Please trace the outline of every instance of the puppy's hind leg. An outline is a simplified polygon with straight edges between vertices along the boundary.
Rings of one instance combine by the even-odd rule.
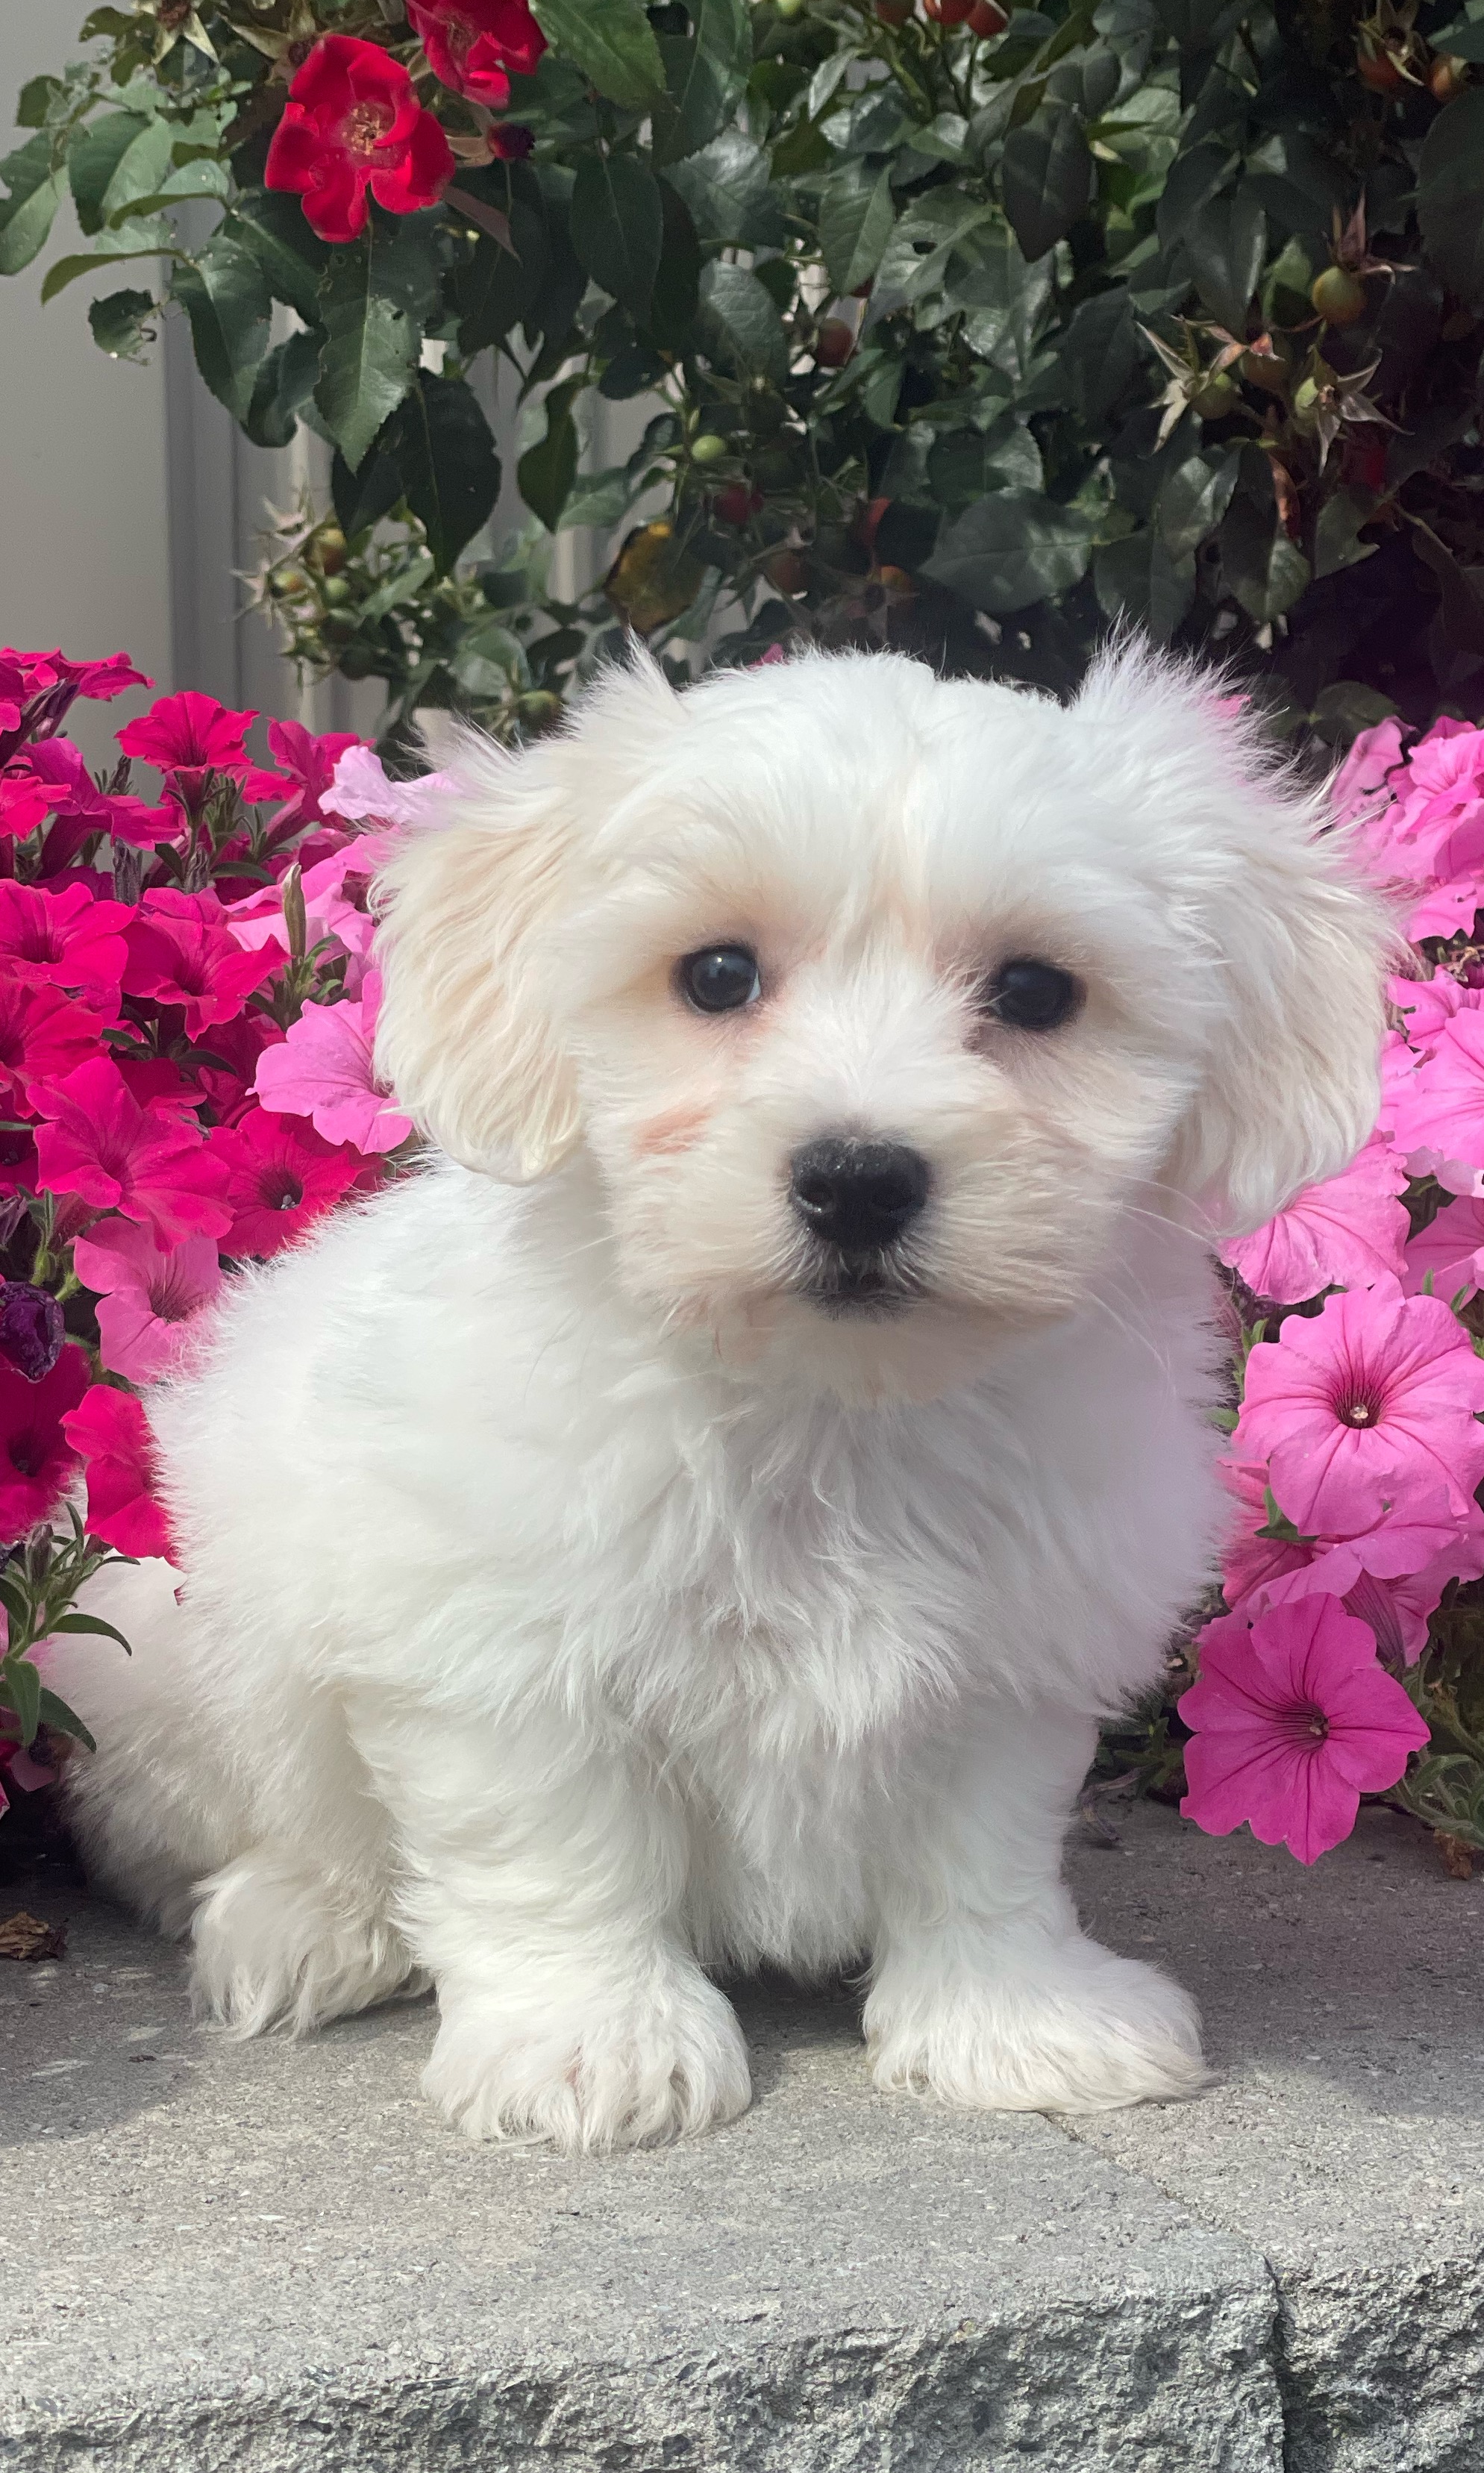
[[[336,2018],[399,1995],[409,1998],[428,1985],[373,1885],[359,1878],[332,1875],[289,1842],[264,1840],[202,1883],[191,1930],[194,1948],[192,1988],[197,2006],[237,2037],[247,2038],[279,2026],[299,2036]]]

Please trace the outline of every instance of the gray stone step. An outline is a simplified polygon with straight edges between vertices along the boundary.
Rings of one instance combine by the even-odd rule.
[[[1484,2450],[1484,1882],[1450,1883],[1413,1825],[1381,1810],[1312,1874],[1244,1838],[1211,1842],[1149,1806],[1123,1816],[1124,1849],[1073,1848],[1073,1881],[1087,1917],[1114,1946],[1171,1965],[1201,1998],[1220,2083],[1196,2102],[1075,2122],[959,2116],[868,2086],[851,1995],[751,1986],[737,1996],[754,2056],[756,2101],[744,2121],[684,2149],[586,2163],[469,2146],[432,2116],[416,2087],[434,2027],[425,2004],[348,2021],[308,2045],[234,2045],[190,2025],[180,1957],[83,1894],[29,1879],[0,1903],[68,1915],[68,1955],[58,1963],[0,1965],[0,2464],[33,2473],[1482,2473]]]

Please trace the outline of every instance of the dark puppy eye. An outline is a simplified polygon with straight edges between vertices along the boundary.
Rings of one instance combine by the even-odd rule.
[[[677,978],[681,993],[694,1008],[709,1015],[741,1010],[760,995],[760,979],[756,958],[750,948],[737,945],[723,945],[702,949],[684,957],[678,966]]]
[[[990,1016],[1006,1024],[1035,1031],[1052,1030],[1064,1024],[1078,1010],[1083,992],[1073,976],[1050,964],[1032,958],[1021,957],[1006,961],[986,984],[982,1002]]]

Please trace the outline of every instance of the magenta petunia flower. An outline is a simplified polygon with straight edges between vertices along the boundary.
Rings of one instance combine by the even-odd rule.
[[[1372,1631],[1329,1596],[1315,1596],[1262,1615],[1251,1627],[1234,1615],[1210,1621],[1200,1634],[1200,1679],[1178,1702],[1179,1715],[1194,1732],[1185,1750],[1188,1789],[1180,1809],[1209,1834],[1228,1834],[1246,1821],[1262,1843],[1286,1845],[1305,1864],[1351,1834],[1362,1793],[1382,1791],[1400,1779],[1411,1753],[1427,1743],[1429,1730],[1400,1685],[1378,1666]]]
[[[270,1257],[283,1248],[359,1183],[367,1164],[349,1144],[330,1145],[302,1120],[257,1107],[232,1126],[212,1135],[212,1146],[227,1171],[227,1197],[235,1213],[223,1249],[231,1256]]]
[[[380,973],[369,972],[361,998],[324,1005],[307,1005],[281,1045],[267,1050],[259,1062],[254,1090],[264,1109],[307,1117],[327,1142],[350,1142],[363,1154],[376,1155],[393,1149],[412,1132],[412,1124],[376,1081],[373,1061],[374,1023],[380,996]]]
[[[247,800],[259,801],[280,796],[290,785],[275,775],[256,766],[246,751],[246,732],[257,717],[255,710],[227,708],[209,695],[186,690],[157,699],[147,714],[128,724],[117,735],[122,753],[150,762],[168,776],[179,775],[192,798],[206,772],[224,773],[237,780]]]
[[[40,983],[0,963],[0,1111],[9,1114],[27,1112],[33,1105],[33,1086],[57,1081],[97,1051],[105,1018],[84,1009],[56,987]]]
[[[112,1060],[97,1055],[37,1096],[44,1122],[36,1134],[39,1186],[54,1193],[77,1196],[102,1210],[113,1209],[150,1228],[165,1250],[193,1235],[224,1236],[232,1216],[225,1201],[226,1173],[207,1148],[202,1131],[164,1101],[139,1105]]]
[[[0,1536],[8,1545],[19,1540],[55,1510],[77,1467],[77,1455],[64,1429],[65,1413],[75,1408],[88,1386],[87,1356],[80,1347],[64,1346],[50,1372],[35,1382],[8,1364],[0,1363]]]
[[[1469,1333],[1438,1297],[1404,1296],[1397,1280],[1382,1277],[1369,1289],[1331,1296],[1316,1317],[1287,1316],[1275,1341],[1258,1344],[1249,1356],[1243,1406],[1232,1445],[1235,1459],[1267,1463],[1272,1492],[1286,1516],[1302,1533],[1353,1536],[1374,1525],[1388,1507],[1400,1515],[1440,1488],[1462,1514],[1484,1475],[1484,1431],[1475,1413],[1484,1408],[1484,1363],[1474,1355]]]
[[[272,756],[288,782],[294,784],[291,797],[273,818],[269,835],[270,848],[325,820],[320,800],[332,785],[338,761],[349,750],[362,744],[356,732],[315,734],[297,722],[269,721],[267,733]]]
[[[161,1249],[149,1227],[111,1215],[97,1222],[74,1242],[73,1261],[79,1280],[100,1299],[97,1310],[103,1366],[135,1383],[149,1382],[177,1365],[201,1328],[202,1313],[215,1299],[223,1283],[216,1241],[207,1236],[186,1236],[169,1251]]]
[[[95,1384],[62,1421],[67,1442],[86,1465],[87,1532],[125,1555],[172,1557],[174,1551],[165,1512],[154,1494],[156,1473],[154,1440],[142,1404],[134,1395],[106,1384]]]
[[[1400,1274],[1409,1215],[1399,1198],[1408,1181],[1406,1167],[1380,1138],[1373,1138],[1345,1171],[1307,1189],[1256,1233],[1223,1247],[1221,1259],[1235,1270],[1257,1295],[1284,1305],[1304,1302],[1330,1285],[1367,1285],[1382,1275]]]
[[[52,811],[53,798],[50,787],[29,769],[13,766],[0,777],[0,835],[8,839],[23,840],[36,830]]]
[[[129,905],[96,899],[84,883],[73,881],[55,889],[0,879],[0,968],[21,978],[49,983],[81,996],[111,1014],[116,1011],[128,950],[122,930],[132,915]]]
[[[222,906],[215,894],[189,895],[168,888],[148,892],[128,929],[129,957],[123,979],[125,993],[159,1003],[184,1006],[188,1037],[199,1041],[209,1024],[233,1019],[243,1008],[247,996],[278,968],[282,956],[272,947],[255,953],[245,951],[228,927]]]
[[[97,660],[72,661],[60,653],[21,652],[7,647],[0,651],[0,766],[25,739],[49,735],[59,729],[74,700],[109,701],[132,685],[151,685],[153,682],[133,668],[127,656],[121,653]]]
[[[156,807],[132,795],[102,792],[89,775],[80,750],[65,738],[53,738],[27,748],[27,762],[48,795],[54,817],[47,840],[43,872],[49,876],[69,865],[90,835],[103,833],[132,846],[153,848],[179,838],[182,824],[179,811],[170,805]]]

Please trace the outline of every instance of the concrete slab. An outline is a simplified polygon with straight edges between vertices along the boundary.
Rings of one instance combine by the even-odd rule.
[[[1241,1840],[1215,1846],[1149,1809],[1128,1816],[1126,1852],[1076,1851],[1077,1891],[1114,1945],[1166,1959],[1201,1991],[1227,2080],[1197,2103],[1079,2125],[961,2117],[869,2089],[851,1998],[756,1985],[739,1994],[758,2094],[747,2119],[688,2149],[586,2164],[470,2147],[433,2118],[416,2090],[433,2022],[424,2004],[348,2022],[310,2044],[235,2046],[190,2025],[178,1957],[64,1881],[32,1877],[0,1902],[70,1920],[64,1960],[0,1966],[0,2143],[7,2151],[0,2239],[0,2464],[33,2473],[452,2473],[453,2467],[753,2473],[1478,2473],[1481,2232],[1480,1886],[1448,1883],[1406,1824],[1382,1817],[1315,1876]]]

